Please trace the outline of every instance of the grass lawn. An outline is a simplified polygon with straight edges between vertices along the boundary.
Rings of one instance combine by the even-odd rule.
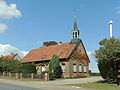
[[[6,79],[13,80],[26,81],[43,81],[45,80],[35,79],[34,80],[28,79],[24,79],[26,78],[20,79],[13,78],[3,77],[5,78],[1,77],[0,78],[1,79]]]
[[[89,83],[87,84],[68,84],[71,86],[83,87],[88,88],[92,88],[100,90],[120,90],[120,86],[119,88],[116,84],[112,84],[102,83]]]

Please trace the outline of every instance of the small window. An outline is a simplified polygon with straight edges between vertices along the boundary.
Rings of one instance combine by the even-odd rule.
[[[45,66],[43,64],[42,68],[42,72],[45,71]]]
[[[79,66],[79,72],[82,72],[82,67],[80,63]]]
[[[76,72],[76,64],[73,64],[73,72]]]
[[[62,63],[62,72],[65,72],[65,65],[66,64]]]
[[[73,33],[73,40],[74,38],[74,31]]]
[[[41,59],[43,59],[47,56],[45,54]]]
[[[75,35],[77,39],[77,31],[75,34]]]
[[[88,72],[86,70],[86,65],[84,65],[84,73]]]

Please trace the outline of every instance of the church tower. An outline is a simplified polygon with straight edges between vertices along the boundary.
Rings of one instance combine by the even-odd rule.
[[[77,43],[78,40],[79,42],[79,29],[77,28],[76,15],[76,11],[74,11],[74,27],[71,34],[71,42],[73,43]]]

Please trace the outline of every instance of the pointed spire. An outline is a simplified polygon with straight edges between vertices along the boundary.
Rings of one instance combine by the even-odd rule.
[[[76,10],[74,10],[74,30],[77,30],[77,26],[76,17]]]

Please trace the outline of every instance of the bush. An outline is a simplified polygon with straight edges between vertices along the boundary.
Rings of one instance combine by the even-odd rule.
[[[36,67],[34,63],[24,63],[22,66],[22,73],[27,74],[31,74],[32,73],[36,74]]]
[[[6,72],[6,73],[10,72],[13,73],[17,73],[21,72],[21,68],[22,66],[20,62],[21,61],[13,60],[0,60],[0,71],[2,72]]]
[[[49,67],[49,71],[53,73],[50,73],[54,78],[61,78],[62,72],[61,68],[59,64],[59,59],[57,55],[53,55],[51,61],[50,59]],[[52,74],[53,74],[54,75],[52,75]]]
[[[80,73],[76,73],[74,76],[74,78],[85,78],[88,77],[84,74]]]
[[[101,46],[98,50],[95,51],[95,56],[97,60],[98,64],[98,66],[101,76],[107,81],[105,82],[112,83],[117,83],[117,73],[118,67],[117,68],[118,64],[118,63],[120,60],[120,40],[118,39],[112,38],[108,40],[106,39],[101,40],[99,43]]]
[[[47,73],[49,74],[49,78],[50,80],[54,80],[54,74],[50,71],[44,71],[40,74],[44,74],[44,76],[46,72]]]

